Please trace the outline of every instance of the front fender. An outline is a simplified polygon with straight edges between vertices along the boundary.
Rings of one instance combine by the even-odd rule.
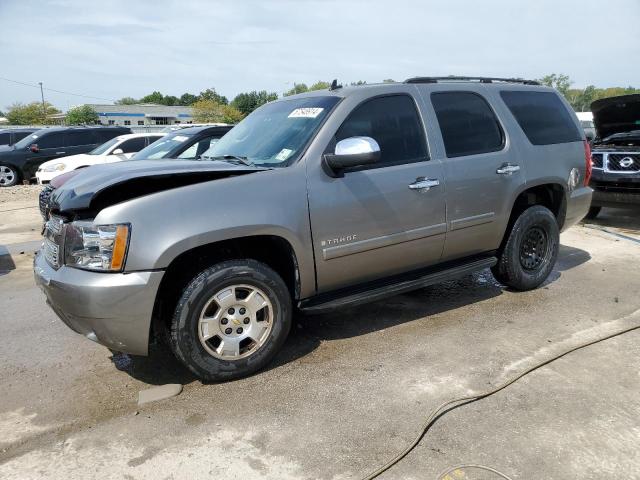
[[[291,245],[297,258],[299,268],[301,295],[315,290],[315,276],[307,202],[306,179],[304,168],[298,164],[291,167],[236,176],[195,184],[158,192],[126,201],[103,209],[96,217],[95,222],[100,224],[131,223],[131,237],[125,268],[126,272],[166,269],[178,255],[194,248],[219,241],[258,235],[269,235],[281,237]]]

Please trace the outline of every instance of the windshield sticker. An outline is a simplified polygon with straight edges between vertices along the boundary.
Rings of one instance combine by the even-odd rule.
[[[187,140],[189,138],[186,136],[178,135],[172,138],[178,142],[183,142]]]
[[[275,157],[275,159],[279,161],[285,161],[293,152],[293,150],[285,148],[284,147]]]
[[[298,108],[292,111],[288,116],[288,118],[315,118],[325,109],[318,107],[312,107],[308,108]]]

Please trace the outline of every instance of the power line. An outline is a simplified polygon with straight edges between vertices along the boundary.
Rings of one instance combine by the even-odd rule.
[[[114,100],[101,97],[98,97],[80,94],[44,87],[42,89],[49,91],[61,94],[93,99],[103,100],[111,102],[114,102]],[[3,77],[0,77],[0,80],[8,81],[9,82],[31,87],[36,88],[40,88],[40,85],[32,84],[11,79]]]

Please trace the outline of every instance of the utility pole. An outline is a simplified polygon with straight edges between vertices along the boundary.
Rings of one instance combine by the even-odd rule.
[[[41,90],[41,94],[43,111],[43,122],[46,122],[46,109],[43,91],[43,84],[42,82],[38,82]]]

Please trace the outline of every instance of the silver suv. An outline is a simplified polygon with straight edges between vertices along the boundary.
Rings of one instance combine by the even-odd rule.
[[[35,275],[55,313],[73,330],[116,351],[146,356],[152,338],[165,338],[178,359],[203,380],[220,381],[251,374],[267,364],[286,340],[294,311],[315,312],[345,308],[488,268],[502,284],[517,290],[535,289],[548,277],[558,256],[559,232],[581,220],[588,210],[593,192],[588,186],[591,165],[587,142],[573,111],[557,92],[530,81],[486,78],[422,77],[399,83],[342,88],[334,83],[329,91],[315,91],[266,104],[252,113],[195,161],[143,161],[91,167],[67,182],[52,194],[43,247],[35,259]]]

